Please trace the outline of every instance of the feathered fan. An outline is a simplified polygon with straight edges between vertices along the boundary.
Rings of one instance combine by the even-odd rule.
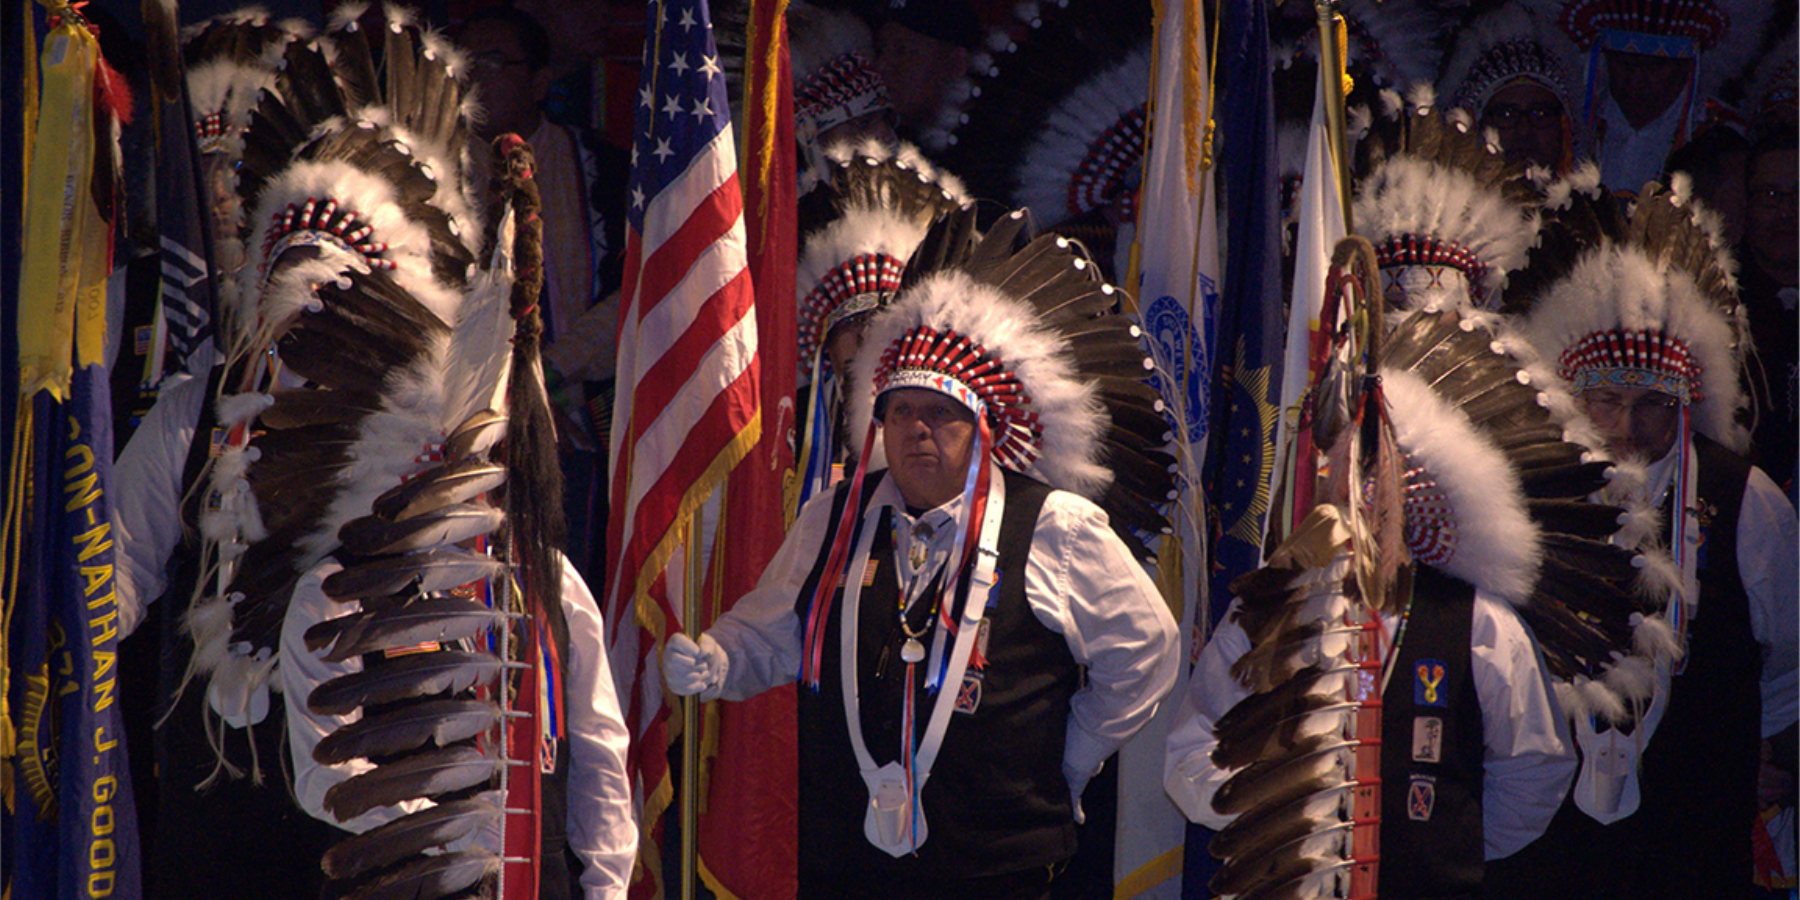
[[[331,788],[325,809],[344,821],[371,809],[421,798],[452,800],[343,843],[323,863],[344,897],[437,897],[468,889],[499,872],[502,860],[492,847],[445,852],[449,844],[499,822],[501,806],[474,797],[519,776],[505,764],[508,752],[539,743],[530,725],[500,726],[524,690],[523,708],[536,709],[536,688],[500,675],[521,663],[567,655],[559,602],[557,472],[537,351],[541,258],[531,150],[515,137],[498,141],[495,185],[478,191],[466,182],[469,125],[461,54],[394,7],[374,35],[359,27],[361,7],[336,13],[329,38],[290,41],[284,48],[276,92],[264,94],[245,133],[238,186],[252,215],[241,315],[220,400],[220,420],[233,431],[210,475],[213,501],[202,522],[216,569],[188,617],[197,645],[194,673],[228,684],[260,684],[272,678],[289,599],[300,576],[331,555],[344,567],[323,582],[324,593],[351,613],[310,628],[306,645],[329,660],[362,662],[301,699],[318,715],[361,715],[315,748],[321,764],[368,758],[374,767]]]
[[[1575,416],[1572,399],[1523,342],[1493,316],[1453,304],[1441,309],[1419,309],[1401,319],[1379,342],[1374,404],[1365,404],[1360,427],[1342,429],[1339,446],[1351,448],[1354,488],[1340,483],[1334,504],[1324,505],[1272,555],[1269,565],[1238,580],[1239,620],[1253,645],[1231,671],[1253,693],[1217,720],[1214,765],[1238,770],[1215,795],[1214,809],[1236,817],[1213,845],[1226,863],[1212,886],[1223,893],[1256,895],[1304,884],[1351,884],[1369,851],[1356,832],[1376,812],[1362,788],[1375,775],[1361,752],[1379,744],[1378,715],[1361,706],[1358,672],[1379,672],[1382,662],[1362,633],[1384,598],[1362,596],[1350,559],[1378,530],[1354,527],[1359,514],[1378,520],[1383,477],[1396,479],[1408,566],[1398,575],[1402,594],[1427,604],[1447,585],[1462,582],[1514,607],[1535,631],[1552,675],[1589,693],[1595,711],[1623,718],[1629,705],[1645,697],[1639,660],[1614,658],[1613,649],[1666,634],[1638,552],[1629,547],[1626,510],[1583,500],[1617,476],[1599,453],[1599,438]],[[1395,452],[1398,464],[1384,476],[1369,463]]]

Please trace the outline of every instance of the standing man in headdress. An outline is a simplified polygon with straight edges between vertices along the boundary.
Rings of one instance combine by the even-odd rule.
[[[1453,107],[1469,111],[1482,129],[1494,129],[1508,158],[1539,167],[1558,175],[1568,172],[1578,145],[1579,108],[1574,100],[1577,53],[1553,23],[1543,22],[1521,6],[1505,6],[1476,18],[1459,30],[1438,83],[1439,93]]]
[[[1675,584],[1664,618],[1674,627],[1675,647],[1655,661],[1649,702],[1630,708],[1630,720],[1610,727],[1569,692],[1561,696],[1577,737],[1582,766],[1575,785],[1546,835],[1504,871],[1499,896],[1544,900],[1603,897],[1680,898],[1744,896],[1748,888],[1762,744],[1786,734],[1789,748],[1796,721],[1797,588],[1795,511],[1768,476],[1740,456],[1747,436],[1735,417],[1744,401],[1738,382],[1743,339],[1726,256],[1692,252],[1694,243],[1719,245],[1694,218],[1692,199],[1657,190],[1639,199],[1625,233],[1582,254],[1563,277],[1538,294],[1524,329],[1536,347],[1574,385],[1581,403],[1618,457],[1646,466],[1639,497],[1662,511],[1661,533],[1673,557]]]
[[[958,127],[960,111],[969,100],[971,59],[981,51],[982,29],[971,0],[897,0],[889,5],[875,30],[876,54],[873,66],[887,86],[888,98],[898,119],[900,136],[935,154],[946,148],[950,133]]]
[[[800,675],[811,689],[800,691],[800,896],[804,898],[1042,898],[1074,850],[1082,789],[1107,757],[1149,720],[1176,675],[1175,625],[1154,583],[1115,530],[1130,524],[1059,484],[1096,497],[1115,472],[1149,461],[1115,409],[1130,405],[1147,410],[1151,395],[1095,377],[1097,358],[1137,352],[1109,287],[1092,278],[1092,264],[1049,235],[1012,254],[1025,217],[1015,213],[972,250],[944,240],[967,232],[973,213],[964,210],[933,232],[915,257],[949,262],[931,275],[908,271],[913,284],[868,326],[869,343],[858,357],[853,434],[865,435],[858,473],[806,505],[757,587],[696,642],[673,636],[662,660],[666,683],[676,694],[741,700]],[[874,441],[884,442],[889,468],[868,472]],[[1077,345],[1059,332],[1078,323],[1086,331]],[[1111,460],[1097,456],[1102,440],[1115,445]]]
[[[1665,158],[1692,137],[1704,114],[1706,101],[1714,97],[1726,80],[1736,75],[1761,42],[1761,31],[1774,5],[1758,0],[1529,0],[1545,18],[1556,21],[1577,47],[1588,54],[1582,115],[1593,147],[1586,155],[1600,162],[1602,181],[1617,190],[1634,192],[1659,176]]]
[[[866,140],[890,147],[896,142],[894,109],[889,101],[885,81],[873,67],[874,47],[869,25],[851,11],[823,9],[806,2],[794,2],[787,10],[794,84],[795,132],[803,162],[802,183],[826,176],[824,154],[829,147],[858,145]]]

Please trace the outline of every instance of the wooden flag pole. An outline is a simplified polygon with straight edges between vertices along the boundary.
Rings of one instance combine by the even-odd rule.
[[[696,694],[682,696],[682,744],[680,802],[681,900],[694,900],[697,896],[697,838],[700,807],[699,764],[700,745],[699,718],[701,704]],[[687,576],[683,579],[682,631],[697,642],[702,634],[700,619],[700,595],[702,587],[701,544],[695,533],[699,524],[693,520],[701,513],[695,512],[683,527]]]
[[[1321,70],[1336,77],[1341,89],[1328,92],[1324,104],[1332,154],[1339,181],[1340,200],[1346,233],[1355,233],[1351,207],[1351,188],[1346,131],[1345,86],[1345,67],[1344,50],[1340,41],[1344,20],[1335,12],[1332,0],[1314,0],[1317,17],[1317,31],[1320,44],[1319,63]],[[1323,77],[1320,83],[1329,83],[1329,79]]]

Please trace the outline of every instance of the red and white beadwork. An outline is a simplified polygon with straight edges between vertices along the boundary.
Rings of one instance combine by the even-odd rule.
[[[195,119],[196,138],[199,152],[204,154],[224,152],[229,130],[223,113],[214,112]]]
[[[1703,366],[1685,342],[1662,331],[1611,329],[1590,333],[1570,345],[1559,359],[1559,374],[1578,390],[1604,383],[1621,384],[1650,388],[1678,396],[1688,403],[1697,403],[1704,399],[1702,384]],[[1629,376],[1621,381],[1618,373]]]
[[[885,84],[862,54],[852,51],[834,57],[796,89],[794,98],[795,116],[802,121],[811,123],[813,133],[818,134],[873,111],[890,108]]]
[[[1141,166],[1145,144],[1145,107],[1141,104],[1124,113],[1093,141],[1070,178],[1067,194],[1068,214],[1073,217],[1095,209],[1117,204],[1122,221],[1135,221],[1136,194],[1131,190],[1132,180]]]
[[[302,204],[291,203],[271,216],[270,228],[264,239],[261,265],[265,276],[269,262],[295,246],[329,244],[361,256],[373,269],[395,269],[395,262],[384,258],[389,245],[372,239],[372,226],[360,223],[357,211],[341,207],[334,198],[310,198]]]
[[[1563,9],[1559,25],[1582,48],[1590,47],[1602,32],[1621,32],[1692,40],[1702,50],[1709,49],[1718,42],[1730,26],[1728,13],[1712,0],[1573,0]]]
[[[992,452],[997,463],[1024,472],[1039,458],[1043,432],[1039,415],[1030,409],[1031,399],[1015,373],[1006,368],[1001,359],[979,343],[950,330],[940,332],[924,324],[910,329],[884,353],[875,372],[874,387],[877,396],[890,390],[909,387],[927,388],[952,396],[980,416],[986,416],[993,429],[995,442]]]
[[[1471,298],[1478,305],[1483,305],[1488,297],[1482,286],[1487,276],[1488,267],[1475,252],[1457,242],[1435,236],[1415,234],[1392,235],[1375,248],[1379,265],[1383,270],[1405,267],[1449,267],[1461,271],[1466,279]]]
[[[906,261],[885,253],[867,253],[854,256],[838,264],[801,300],[798,312],[799,350],[801,360],[811,361],[819,351],[832,328],[849,317],[878,308],[882,299],[898,290]]]
[[[1408,548],[1419,563],[1440,567],[1453,558],[1457,549],[1456,510],[1432,473],[1422,467],[1411,467],[1404,472],[1404,537]]]

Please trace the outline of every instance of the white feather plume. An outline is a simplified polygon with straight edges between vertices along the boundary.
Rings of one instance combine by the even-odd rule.
[[[1455,523],[1455,547],[1450,559],[1436,567],[1510,603],[1518,606],[1529,600],[1542,560],[1538,528],[1526,511],[1518,477],[1502,453],[1471,424],[1466,415],[1445,401],[1418,376],[1402,370],[1383,369],[1381,375],[1397,442],[1411,465],[1425,468],[1434,477],[1452,511],[1447,517]]]

